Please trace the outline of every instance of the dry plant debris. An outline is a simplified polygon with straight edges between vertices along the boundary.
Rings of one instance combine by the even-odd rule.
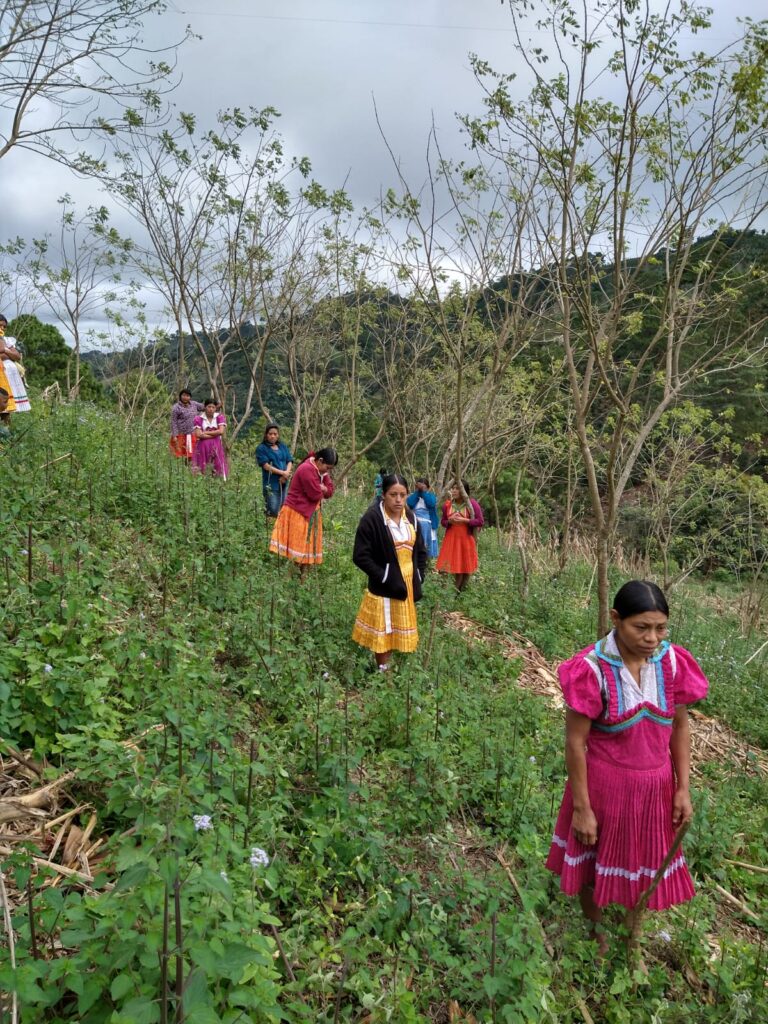
[[[444,621],[452,628],[462,633],[475,642],[494,645],[500,648],[504,657],[522,659],[523,665],[518,681],[520,686],[547,698],[552,706],[561,709],[564,705],[555,669],[529,640],[520,634],[512,632],[508,635],[501,634],[478,623],[456,611],[444,614]],[[737,762],[744,771],[768,774],[768,757],[765,752],[745,741],[722,722],[693,709],[690,713],[694,721],[691,733],[693,767],[706,762]]]

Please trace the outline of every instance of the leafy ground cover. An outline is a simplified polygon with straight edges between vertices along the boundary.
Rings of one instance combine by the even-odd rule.
[[[694,904],[648,920],[645,943],[648,976],[631,968],[618,945],[601,965],[578,917],[542,866],[563,784],[562,721],[546,700],[518,686],[519,663],[450,629],[442,613],[453,608],[499,631],[523,632],[552,660],[585,645],[594,630],[587,566],[575,562],[557,576],[542,564],[523,601],[515,557],[488,532],[482,539],[482,573],[459,599],[444,580],[432,578],[420,612],[422,648],[385,678],[369,674],[369,659],[348,640],[363,581],[348,557],[362,499],[336,497],[326,511],[326,563],[305,584],[268,555],[258,475],[247,450],[234,452],[231,482],[194,479],[166,454],[165,441],[83,405],[46,411],[20,429],[3,459],[7,487],[2,496],[3,656],[0,666],[0,736],[47,765],[46,777],[74,771],[66,793],[109,834],[90,884],[50,883],[52,872],[31,859],[41,849],[18,842],[2,865],[12,900],[16,969],[0,956],[0,989],[16,993],[23,1021],[142,1022],[390,1021],[758,1021],[766,1018],[764,937],[766,882],[766,863],[766,779],[758,766],[735,755],[702,765],[696,777],[697,820],[686,849],[701,890]],[[699,655],[714,684],[708,709],[759,746],[768,747],[768,721],[762,697],[765,656],[743,664],[763,641],[757,633],[741,636],[727,596],[693,584],[675,596],[674,636]],[[750,919],[722,896],[718,885],[753,911]],[[10,994],[0,1012],[10,1019]]]

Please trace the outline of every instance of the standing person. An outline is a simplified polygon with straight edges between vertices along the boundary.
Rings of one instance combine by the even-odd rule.
[[[196,444],[192,459],[191,471],[201,474],[205,473],[207,466],[211,466],[213,474],[220,477],[226,482],[228,475],[228,466],[223,441],[226,430],[226,417],[221,413],[216,411],[218,402],[210,397],[205,403],[202,415],[195,416],[193,421]]]
[[[462,480],[461,485],[455,482],[450,489],[450,499],[444,504],[441,522],[446,531],[436,564],[436,570],[453,574],[457,591],[461,592],[466,586],[470,577],[478,568],[478,558],[475,531],[484,526],[484,516],[479,503],[471,497],[468,484]],[[462,490],[466,498],[462,499]]]
[[[16,339],[5,334],[8,322],[5,316],[0,315],[0,386],[10,394],[6,412],[31,412],[31,405],[26,390],[24,369],[21,362],[22,356],[17,346]]]
[[[424,477],[416,479],[414,491],[407,497],[407,506],[414,511],[419,527],[422,532],[427,554],[430,559],[438,556],[438,530],[439,520],[437,510],[437,497],[430,487],[429,480]]]
[[[387,470],[380,467],[374,479],[374,500],[380,500],[382,496],[382,483],[384,478],[387,474]]]
[[[706,697],[709,683],[690,652],[665,640],[669,610],[664,593],[653,583],[634,580],[623,585],[614,598],[611,619],[614,627],[608,636],[586,648],[559,667],[559,678],[567,707],[565,749],[568,778],[546,866],[561,877],[561,890],[570,895],[579,895],[582,911],[590,924],[590,932],[604,955],[608,945],[600,927],[603,907],[614,902],[627,908],[627,925],[632,926],[632,912],[644,890],[648,888],[674,842],[675,829],[691,819],[693,813],[689,790],[690,740],[687,705]],[[647,904],[652,909],[663,909],[692,898],[694,889],[683,854],[679,851]]]
[[[190,390],[182,389],[179,393],[177,402],[172,406],[170,424],[170,451],[176,457],[191,460],[197,443],[197,439],[194,432],[194,425],[195,417],[204,410],[205,406],[201,403],[193,400]]]
[[[392,651],[413,652],[419,643],[415,602],[420,601],[427,562],[426,548],[414,514],[406,506],[408,491],[405,479],[395,473],[383,476],[381,500],[372,504],[359,521],[354,543],[353,563],[368,576],[368,585],[359,607],[352,634],[352,640],[374,653],[379,670],[388,671]]]
[[[257,463],[262,468],[262,481],[266,515],[272,518],[277,517],[284,503],[293,466],[293,457],[288,447],[279,438],[279,429],[277,423],[268,423],[262,441],[258,446],[255,454]]]
[[[299,565],[300,572],[303,576],[307,566],[322,564],[322,502],[333,496],[334,486],[330,471],[337,464],[338,458],[335,450],[325,446],[316,453],[312,452],[298,467],[294,473],[285,501],[275,523],[270,540],[270,551],[288,559]]]

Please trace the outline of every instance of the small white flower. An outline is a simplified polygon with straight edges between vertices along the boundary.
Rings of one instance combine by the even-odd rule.
[[[322,678],[325,680],[329,680],[330,678],[330,673],[326,671],[325,673],[324,671]]]
[[[250,864],[253,868],[262,867],[267,867],[270,862],[269,856],[264,849],[254,846],[251,850],[251,854],[249,860]]]
[[[139,658],[143,660],[146,659],[146,653],[143,651],[141,651],[139,655]]]
[[[23,548],[22,550],[21,548],[21,554],[26,556],[29,553],[27,549]]]
[[[140,611],[139,616],[140,620],[144,620],[146,617],[144,613]]]
[[[45,673],[50,673],[53,671],[53,667],[50,663],[46,663],[43,668]]]
[[[196,831],[203,831],[213,829],[212,819],[210,815],[203,814],[201,815],[193,815],[193,821],[194,827]]]
[[[226,871],[222,870],[221,872],[220,870],[220,876],[225,882],[229,882],[228,876]]]
[[[414,709],[416,712],[417,713],[421,713],[422,709],[421,706],[417,705],[415,705]]]
[[[60,604],[61,608],[65,609],[68,607],[68,603],[66,599],[61,599]]]
[[[535,764],[536,762],[536,757],[532,755],[529,757],[529,761],[531,764]]]
[[[672,941],[672,937],[670,933],[663,929],[657,933],[657,937],[666,943],[670,943]]]

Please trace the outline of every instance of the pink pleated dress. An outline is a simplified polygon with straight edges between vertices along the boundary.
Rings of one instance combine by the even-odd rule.
[[[709,683],[689,651],[665,641],[643,667],[639,685],[623,665],[613,633],[559,666],[559,677],[567,707],[592,719],[586,754],[589,799],[598,824],[597,845],[588,847],[575,839],[571,828],[573,801],[569,782],[566,786],[546,866],[561,877],[560,890],[573,896],[585,886],[594,886],[594,901],[599,907],[615,903],[633,909],[644,890],[648,888],[673,843],[672,804],[676,784],[670,749],[675,708],[704,699]],[[648,902],[649,908],[660,910],[691,899],[695,890],[681,849]]]

